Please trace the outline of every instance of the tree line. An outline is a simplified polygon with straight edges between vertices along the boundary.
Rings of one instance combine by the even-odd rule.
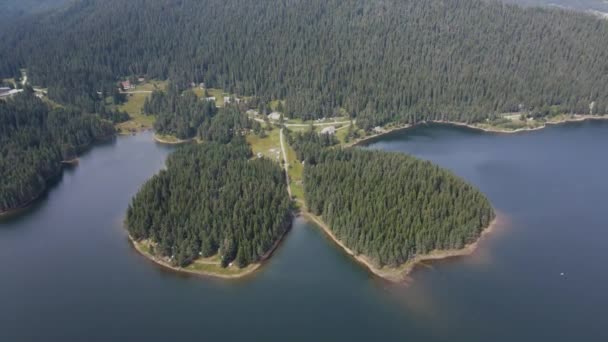
[[[176,136],[181,139],[191,138],[197,135],[198,129],[204,122],[209,121],[217,114],[217,109],[214,102],[210,101],[202,101],[191,91],[187,91],[182,93],[173,86],[169,84],[167,92],[155,91],[145,101],[143,107],[144,114],[149,115],[156,115],[156,121],[154,125],[155,130],[161,134]]]
[[[287,131],[287,139],[289,143],[293,148],[299,161],[303,161],[306,164],[311,163],[315,164],[324,148],[334,146],[339,144],[339,141],[335,135],[336,134],[321,134],[314,129],[312,125],[307,131],[301,132],[297,132]]]
[[[185,266],[200,256],[205,257],[219,255],[224,268],[234,261],[240,268],[260,260],[287,230],[290,224],[290,202],[283,173],[279,165],[267,159],[250,159],[252,152],[244,140],[237,138],[227,144],[209,142],[181,147],[169,156],[165,169],[145,183],[128,207],[126,221],[129,233],[135,240],[148,239],[155,243],[153,253],[167,257],[176,265]]]
[[[177,88],[170,85],[167,92],[155,91],[144,101],[143,112],[147,115],[157,115],[154,127],[159,134],[170,135],[182,139],[187,139],[197,137],[202,140],[229,143],[235,135],[243,135],[251,131],[258,135],[263,133],[259,123],[250,119],[237,105],[227,105],[219,110],[213,101],[208,101],[198,98],[192,90],[181,92]]]
[[[98,139],[114,135],[114,129],[112,123],[94,114],[84,114],[78,110],[62,108],[52,108],[34,95],[30,88],[6,101],[0,101],[0,176],[0,212],[18,208],[32,201],[44,191],[49,180],[59,175],[62,170],[62,161],[73,159],[83,149]]]
[[[377,1],[305,0],[255,1],[223,0],[130,0],[83,0],[48,15],[23,18],[22,25],[8,27],[0,36],[0,76],[17,75],[19,68],[26,67],[33,83],[49,87],[49,96],[61,102],[81,105],[91,112],[101,94],[111,94],[120,76],[145,75],[149,78],[171,79],[181,91],[193,82],[223,89],[227,92],[258,97],[263,104],[275,99],[284,99],[287,116],[309,119],[347,112],[364,130],[390,122],[413,123],[430,119],[475,122],[494,116],[498,113],[523,111],[547,113],[546,107],[562,112],[588,113],[593,102],[595,115],[608,112],[608,22],[584,14],[555,9],[522,8],[512,5],[479,0],[395,0]]]
[[[430,163],[404,154],[354,149],[325,149],[318,156],[318,160],[306,164],[303,175],[305,198],[308,209],[315,215],[321,215],[332,231],[345,245],[356,253],[366,255],[379,266],[397,266],[416,256],[435,250],[458,249],[476,240],[493,219],[495,215],[491,204],[481,192],[448,171]]]

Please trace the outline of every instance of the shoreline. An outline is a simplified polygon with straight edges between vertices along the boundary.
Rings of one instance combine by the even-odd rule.
[[[170,136],[175,139],[177,139],[173,141],[167,140],[155,133],[154,133],[153,137],[155,141],[162,144],[173,145],[178,145],[188,143],[195,141],[195,138],[185,139],[180,139]]]
[[[19,213],[27,210],[35,204],[43,195],[47,190],[49,186],[45,186],[45,188],[38,194],[33,198],[17,207],[8,209],[3,211],[0,211],[0,218],[3,218],[8,217],[14,215],[18,215]]]
[[[66,167],[76,167],[80,162],[80,156],[88,150],[92,148],[97,143],[101,143],[113,139],[116,134],[95,138],[95,140],[89,144],[76,147],[79,152],[75,157],[69,160],[62,160],[58,162],[62,165],[61,166],[57,173],[45,179],[45,187],[37,194],[35,196],[14,208],[9,208],[5,210],[0,210],[0,217],[2,218],[18,214],[28,209],[35,204],[42,196],[48,192],[53,182],[60,177],[62,177]]]
[[[254,274],[268,261],[272,255],[279,247],[291,229],[291,222],[289,226],[285,231],[266,253],[261,256],[259,261],[250,264],[243,268],[238,268],[238,266],[230,266],[238,269],[238,273],[227,274],[205,270],[198,270],[174,266],[163,259],[155,256],[142,249],[142,243],[134,240],[130,234],[127,234],[129,239],[130,244],[134,247],[137,252],[151,262],[160,267],[176,272],[200,276],[210,277],[227,280],[231,280],[240,279]],[[198,259],[195,259],[192,264],[188,265],[194,265]]]
[[[551,125],[558,125],[570,123],[598,120],[608,120],[608,115],[601,116],[576,114],[572,117],[565,118],[555,121],[545,121],[540,126],[532,127],[523,127],[511,130],[507,129],[488,127],[482,127],[474,124],[470,124],[459,122],[439,120],[433,120],[427,121],[430,123],[443,124],[469,128],[471,129],[489,133],[506,134],[512,134],[537,131],[544,129]]]
[[[434,261],[470,255],[474,253],[482,240],[496,228],[500,221],[501,215],[497,214],[493,221],[486,227],[482,231],[478,238],[473,242],[468,244],[461,249],[445,250],[434,250],[426,254],[418,256],[396,267],[386,267],[378,268],[364,254],[357,254],[349,248],[335,236],[327,224],[319,217],[307,211],[303,211],[302,215],[309,220],[318,226],[331,241],[337,245],[357,262],[365,267],[369,271],[375,275],[388,281],[396,283],[405,281],[410,273],[413,271],[418,264],[428,261]]]
[[[65,165],[70,165],[72,166],[77,164],[64,163],[64,161],[61,161],[61,167],[57,174],[53,175],[45,180],[45,184],[44,188],[39,191],[35,196],[16,207],[5,209],[7,210],[0,210],[0,218],[8,217],[14,215],[18,215],[33,206],[46,194],[47,194],[50,188],[56,180],[62,177]]]
[[[385,130],[385,131],[361,138],[358,139],[348,144],[344,145],[346,148],[359,146],[367,141],[382,137],[391,133],[399,131],[406,130],[417,127],[420,124],[415,124],[413,125],[409,124],[406,124],[402,125],[396,126]]]
[[[500,134],[513,134],[537,131],[542,130],[552,125],[559,125],[578,122],[608,120],[608,115],[600,116],[575,114],[575,116],[571,118],[565,118],[555,121],[547,121],[542,123],[542,125],[534,127],[524,127],[511,130],[494,127],[481,127],[475,124],[471,124],[462,122],[439,120],[433,120],[425,121],[415,124],[408,124],[392,127],[383,132],[364,137],[343,146],[345,147],[355,147],[363,144],[371,140],[373,140],[395,132],[402,131],[418,127],[418,126],[431,123],[444,125],[448,125],[466,128],[487,133]]]

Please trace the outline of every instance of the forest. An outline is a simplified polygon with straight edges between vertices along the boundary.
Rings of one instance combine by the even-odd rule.
[[[84,114],[78,110],[59,108],[52,108],[34,95],[30,88],[8,101],[0,101],[0,176],[0,213],[26,205],[37,197],[46,189],[48,181],[62,173],[62,161],[74,159],[80,151],[98,139],[110,136],[115,132],[112,123],[94,114]],[[117,112],[110,112],[114,115],[121,115]]]
[[[218,115],[215,116],[211,119],[204,122],[198,129],[198,136],[200,140],[207,141],[212,141],[222,143],[227,143],[234,139],[235,136],[244,136],[249,133],[252,133],[258,135],[262,135],[263,133],[260,123],[250,119],[247,115],[241,112],[237,107],[231,105],[220,110]]]
[[[49,87],[49,97],[59,102],[74,104],[91,111],[100,100],[98,93],[110,94],[120,77],[144,75],[148,78],[171,79],[180,90],[203,81],[207,87],[219,88],[229,93],[257,97],[264,103],[278,99],[284,100],[287,117],[308,119],[347,113],[364,130],[390,122],[413,123],[428,119],[477,122],[504,112],[535,111],[546,113],[548,108],[567,113],[587,114],[593,102],[595,115],[608,112],[608,22],[588,15],[556,9],[528,8],[482,0],[352,0],[291,0],[269,1],[209,0],[82,0],[44,16],[29,17],[0,33],[0,77],[17,75],[19,68],[27,68],[33,84]],[[182,136],[195,134],[185,119],[179,126],[168,129]]]
[[[251,131],[257,134],[261,134],[261,128],[259,123],[252,120],[235,105],[228,105],[224,108],[218,109],[213,101],[204,101],[198,98],[193,91],[189,90],[181,93],[170,86],[168,92],[155,91],[144,101],[143,112],[147,115],[156,115],[156,121],[154,125],[155,130],[158,134],[175,136],[180,139],[188,139],[196,137],[201,140],[227,143],[231,141],[235,135],[243,135]]]
[[[356,253],[366,255],[378,266],[397,266],[418,255],[424,254],[436,249],[459,249],[476,240],[493,219],[495,215],[492,206],[484,195],[472,186],[448,171],[432,164],[404,154],[354,149],[335,149],[326,149],[319,153],[318,161],[307,163],[304,169],[304,189],[307,208],[314,214],[321,216],[339,240]]]
[[[203,123],[210,121],[213,116],[217,114],[217,109],[213,101],[202,101],[191,91],[187,91],[182,94],[173,86],[169,86],[167,92],[155,91],[144,101],[143,112],[147,115],[156,115],[157,118],[154,127],[157,133],[165,135],[171,135],[181,139],[186,139],[191,138],[197,135],[198,130]]]
[[[282,236],[288,229],[291,221],[290,204],[284,174],[277,163],[265,158],[249,160],[253,153],[243,139],[236,138],[227,145],[211,142],[183,146],[169,156],[165,169],[145,183],[128,207],[126,221],[129,233],[136,240],[148,239],[155,243],[154,253],[171,259],[175,265],[186,266],[200,256],[205,257],[219,255],[224,268],[234,261],[240,268],[260,260]]]
[[[320,134],[319,132],[315,131],[313,125],[307,131],[301,132],[288,132],[288,141],[290,146],[292,146],[298,159],[306,164],[311,163],[315,163],[318,159],[323,149],[332,146],[338,145],[339,141],[334,134]]]

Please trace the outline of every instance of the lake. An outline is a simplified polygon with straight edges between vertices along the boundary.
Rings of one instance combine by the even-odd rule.
[[[142,183],[163,167],[165,158],[173,148],[154,143],[150,132],[116,138],[113,142],[94,147],[50,189],[49,194],[22,215],[0,221],[0,341],[105,341],[116,340],[147,341],[338,341],[608,341],[604,311],[608,304],[608,255],[608,226],[604,217],[608,209],[608,157],[608,122],[590,122],[551,127],[543,131],[513,135],[484,134],[466,129],[443,126],[425,126],[388,136],[369,144],[368,148],[409,153],[438,163],[478,186],[489,198],[507,222],[481,243],[475,255],[418,267],[408,284],[390,284],[373,276],[333,245],[315,226],[298,217],[283,244],[261,271],[246,279],[230,281],[178,274],[159,268],[134,251],[121,224],[127,205]]]

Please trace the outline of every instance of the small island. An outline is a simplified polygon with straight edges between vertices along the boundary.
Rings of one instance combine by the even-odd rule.
[[[225,278],[241,277],[254,271],[270,256],[290,227],[291,221],[291,205],[283,172],[278,164],[265,158],[253,159],[250,147],[236,135],[231,142],[224,144],[213,142],[183,146],[171,154],[166,163],[167,167],[147,182],[135,197],[128,209],[125,223],[131,239],[138,251],[157,263],[176,270]]]

